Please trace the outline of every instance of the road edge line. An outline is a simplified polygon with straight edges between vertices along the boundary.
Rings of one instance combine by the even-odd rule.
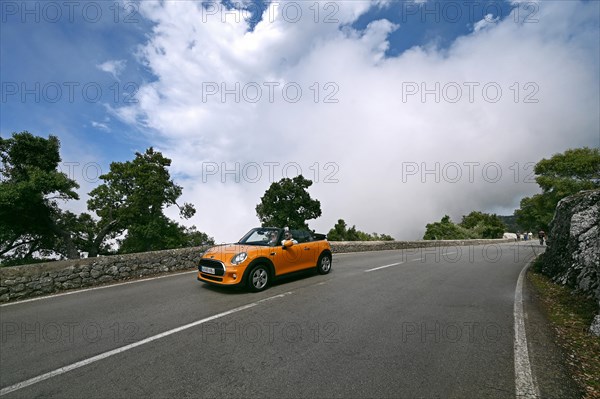
[[[515,382],[515,393],[517,398],[536,399],[540,397],[538,388],[533,378],[529,356],[525,325],[525,315],[523,303],[523,281],[528,268],[537,257],[530,260],[521,271],[518,278],[515,291],[514,308],[514,360]]]

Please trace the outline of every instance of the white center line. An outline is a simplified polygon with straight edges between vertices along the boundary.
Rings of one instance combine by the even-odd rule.
[[[382,269],[399,265],[405,263],[403,262],[397,262],[399,263],[395,263],[387,265],[376,267],[371,269],[365,270],[365,272],[369,272]]]
[[[0,389],[0,396],[4,395],[37,383],[98,361],[134,348],[159,339],[182,331],[222,317],[248,309],[254,307],[263,302],[274,299],[283,297],[292,294],[292,291],[270,297],[248,304],[184,325],[127,345],[108,351],[84,360],[62,367],[52,371],[21,382],[4,388]]]

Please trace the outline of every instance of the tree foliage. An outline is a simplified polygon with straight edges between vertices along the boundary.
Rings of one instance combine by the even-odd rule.
[[[307,220],[314,219],[321,216],[321,207],[319,201],[311,198],[307,190],[312,185],[312,181],[300,175],[292,179],[288,178],[284,178],[277,182],[273,182],[261,198],[261,202],[256,207],[256,212],[262,226],[288,227],[291,229],[308,229]]]
[[[462,221],[458,224],[453,223],[447,214],[438,222],[431,223],[426,225],[426,230],[423,239],[428,240],[450,240],[467,239],[490,238],[488,239],[502,238],[504,232],[506,228],[501,219],[495,214],[488,214],[477,211],[473,211],[467,215],[462,217]]]
[[[121,245],[120,252],[133,252],[183,247],[214,243],[213,239],[193,226],[188,228],[168,219],[162,211],[168,206],[179,206],[181,217],[188,218],[194,215],[196,209],[190,204],[179,205],[177,201],[183,189],[172,181],[168,169],[172,161],[150,148],[143,153],[137,153],[134,160],[126,162],[113,162],[107,174],[100,176],[104,182],[90,193],[88,208],[96,213],[97,218],[87,213],[76,214],[61,209],[60,205],[69,200],[80,198],[75,190],[80,186],[59,170],[60,156],[60,143],[57,137],[51,135],[47,138],[35,136],[27,131],[13,134],[9,139],[0,138],[0,259],[3,266],[36,262],[42,260],[62,258],[78,258],[81,251],[92,255],[116,253],[115,241]]]
[[[395,239],[389,235],[385,234],[371,233],[373,234],[366,233],[356,229],[354,225],[350,228],[348,228],[346,223],[343,219],[339,219],[338,221],[330,231],[327,235],[327,239],[331,241],[391,241]]]
[[[534,169],[536,175],[536,180],[543,193],[523,198],[520,203],[520,209],[514,211],[518,224],[528,230],[548,230],[548,226],[553,217],[555,208],[561,199],[583,190],[595,189],[600,187],[600,149],[584,147],[575,149],[570,149],[561,154],[555,154],[549,159],[543,159],[537,163]]]
[[[37,137],[26,131],[12,134],[10,139],[0,138],[0,156],[2,163],[0,169],[0,253],[3,263],[25,263],[31,261],[36,253],[46,255],[62,251],[63,256],[71,258],[78,257],[78,253],[74,244],[70,233],[63,222],[65,216],[59,207],[58,201],[78,199],[78,195],[74,190],[80,186],[57,168],[61,159],[59,153],[60,143],[57,137],[51,135],[47,138]]]
[[[431,223],[426,225],[426,230],[423,239],[428,240],[442,240],[465,239],[469,239],[476,238],[475,233],[463,227],[452,222],[449,216],[446,215],[438,222]]]
[[[501,238],[506,229],[506,226],[502,220],[495,214],[489,214],[476,211],[472,211],[469,215],[463,216],[459,226],[472,231],[475,232],[478,238],[490,239]]]
[[[181,218],[191,218],[195,212],[193,205],[186,203],[181,206],[176,202],[182,193],[182,187],[174,183],[170,176],[168,169],[172,161],[150,147],[143,153],[136,153],[133,161],[111,163],[109,172],[99,177],[105,182],[90,192],[88,208],[96,213],[99,219],[91,253],[92,257],[108,236],[121,234],[126,231],[126,235],[121,241],[120,251],[127,253],[181,247],[184,228],[166,217],[163,212],[167,206],[179,206]]]

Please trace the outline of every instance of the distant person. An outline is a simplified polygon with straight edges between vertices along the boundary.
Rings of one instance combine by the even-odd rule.
[[[545,232],[542,230],[541,229],[538,233],[538,237],[539,239],[540,245],[544,245],[544,243],[546,236]]]

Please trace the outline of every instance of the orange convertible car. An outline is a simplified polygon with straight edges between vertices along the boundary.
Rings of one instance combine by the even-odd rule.
[[[245,285],[252,291],[256,292],[264,290],[271,281],[283,275],[303,270],[314,268],[321,274],[327,274],[331,270],[332,260],[332,255],[330,246],[324,235],[301,230],[287,230],[269,227],[261,227],[250,230],[238,243],[215,246],[207,250],[203,255],[199,263],[198,280],[208,283],[222,286]]]

